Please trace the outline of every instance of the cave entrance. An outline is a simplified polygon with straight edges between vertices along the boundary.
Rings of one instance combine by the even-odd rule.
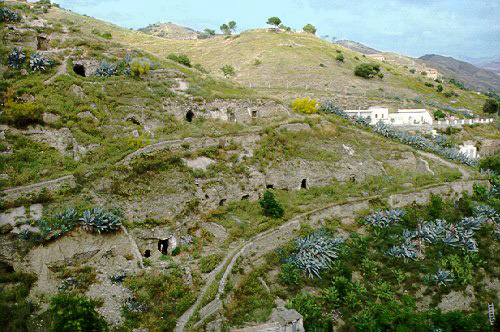
[[[266,189],[274,189],[274,185],[271,184],[267,184],[266,187]]]
[[[224,206],[226,202],[226,199],[222,199],[221,201],[220,199],[219,206]]]
[[[192,121],[194,117],[194,111],[193,113],[190,109],[186,114],[186,116],[185,117],[188,122],[192,122]]]
[[[166,255],[168,254],[169,240],[170,239],[160,239],[158,242],[158,249],[162,254]]]
[[[301,189],[307,189],[307,179],[302,179],[301,184]]]
[[[78,75],[84,77],[86,77],[85,69],[84,65],[78,64],[74,64],[73,69],[74,72]]]
[[[37,36],[37,49],[40,50],[47,50],[48,48],[48,41],[46,37],[44,36]]]
[[[149,249],[145,250],[145,252],[144,257],[149,258],[151,255],[151,251]]]
[[[241,199],[242,200],[248,200],[250,196],[247,194],[248,195],[243,195]]]

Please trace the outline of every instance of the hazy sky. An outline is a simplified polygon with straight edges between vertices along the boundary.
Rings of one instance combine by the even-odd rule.
[[[343,39],[353,40],[383,51],[392,51],[417,57],[427,53],[456,56],[486,57],[500,54],[500,0],[306,0],[255,0],[251,1],[233,0],[54,0],[64,8],[111,22],[124,27],[137,29],[156,22],[172,22],[199,30],[206,28],[218,29],[221,24],[231,20],[236,20],[238,31],[255,28],[265,27],[267,18],[271,16],[279,16],[284,24],[294,29],[300,29],[307,23],[312,23],[317,27],[319,36],[328,35]]]

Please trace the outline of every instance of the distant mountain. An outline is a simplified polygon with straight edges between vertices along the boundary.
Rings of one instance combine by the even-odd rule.
[[[460,56],[459,59],[460,60],[468,62],[476,66],[477,67],[500,73],[500,54],[490,57],[479,57],[479,58],[464,56]]]
[[[354,51],[359,52],[365,54],[370,54],[381,53],[381,52],[377,50],[364,45],[360,43],[348,40],[340,40],[335,42],[337,44],[341,45]]]
[[[138,31],[164,38],[169,39],[185,40],[198,39],[198,37],[201,33],[190,28],[180,26],[170,22],[165,23],[157,23],[148,25],[147,27],[138,29]]]
[[[428,66],[436,68],[445,77],[458,79],[464,83],[466,87],[484,91],[495,91],[500,92],[500,76],[489,70],[479,68],[469,63],[452,58],[434,54],[428,54],[420,57],[419,59],[424,61]]]

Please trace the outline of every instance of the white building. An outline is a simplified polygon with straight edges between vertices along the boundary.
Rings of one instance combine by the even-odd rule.
[[[412,125],[433,124],[433,118],[431,114],[425,109],[400,109],[395,113],[389,113],[389,123],[396,125]]]
[[[365,110],[345,110],[346,113],[351,116],[355,116],[356,115],[362,117],[370,117],[371,121],[371,124],[375,124],[381,120],[385,122],[389,119],[389,109],[378,106],[372,106]]]
[[[412,125],[433,124],[433,117],[426,109],[400,109],[395,113],[389,113],[389,109],[378,106],[372,106],[365,110],[345,110],[346,113],[351,116],[357,115],[363,117],[370,117],[370,123],[375,124],[380,121],[394,125]]]

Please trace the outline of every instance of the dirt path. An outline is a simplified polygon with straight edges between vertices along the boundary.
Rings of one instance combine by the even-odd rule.
[[[45,85],[50,85],[55,79],[61,75],[66,74],[67,68],[67,61],[68,57],[65,57],[61,65],[61,66],[58,67],[57,71],[52,77],[45,81],[44,82]]]
[[[205,284],[200,291],[196,301],[190,308],[179,317],[175,330],[175,331],[180,332],[184,331],[185,326],[194,313],[200,304],[202,300],[208,289],[217,276],[222,270],[232,256],[233,257],[239,246],[236,246],[226,254],[225,258],[222,261],[217,268],[212,271],[208,276],[206,280]],[[227,266],[232,268],[233,259],[231,263]],[[226,276],[227,267],[224,274]],[[242,251],[240,249],[238,252]],[[224,279],[222,277],[221,281]]]
[[[458,169],[461,173],[464,180],[470,179],[471,175],[470,171],[465,168],[465,167],[460,165],[446,160],[434,154],[417,150],[416,149],[416,153],[420,155],[428,158],[438,162],[452,168]]]

